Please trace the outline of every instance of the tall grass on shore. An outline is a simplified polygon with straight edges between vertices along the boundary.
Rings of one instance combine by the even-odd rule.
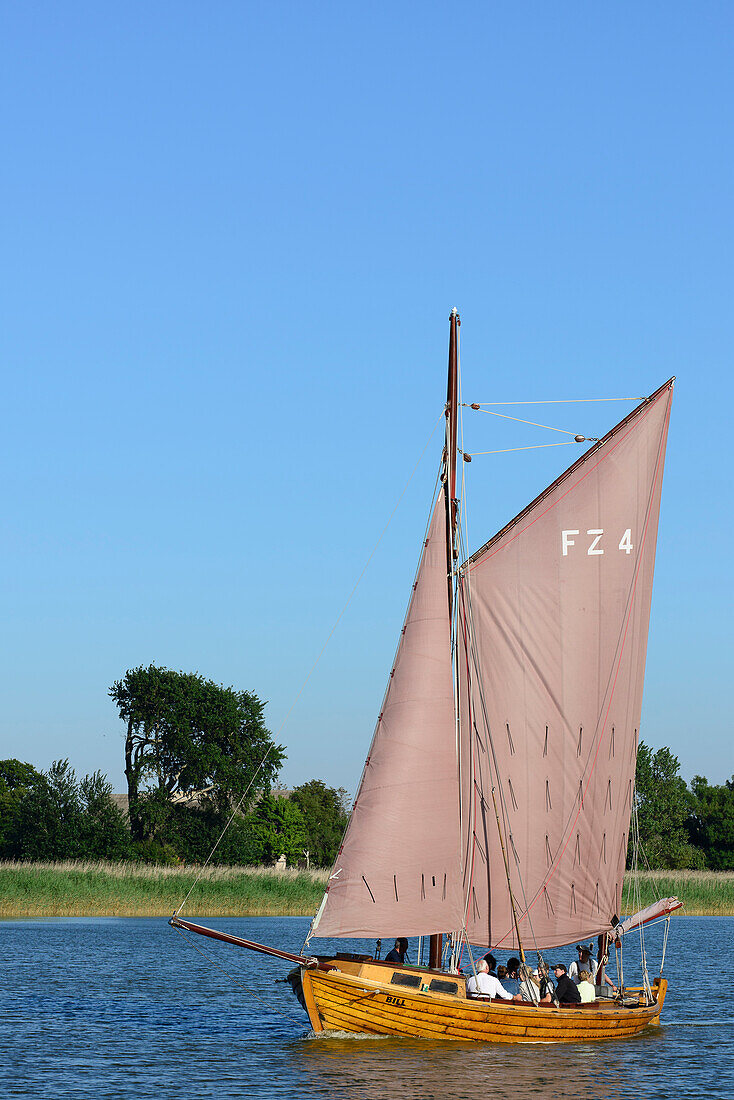
[[[57,916],[167,916],[180,906],[199,872],[199,867],[163,867],[132,863],[99,862],[42,863],[0,862],[0,918],[39,918]],[[204,870],[186,905],[184,916],[245,916],[312,915],[320,903],[328,872],[321,870],[302,871],[293,869],[281,871],[271,867],[211,867]],[[641,902],[643,906],[660,897],[678,895],[688,915],[734,915],[734,872],[690,871],[651,871],[640,875]]]
[[[55,916],[167,916],[180,906],[200,871],[198,867],[166,867],[132,863],[82,862],[71,861],[54,863],[0,862],[0,918],[31,918]],[[203,871],[186,904],[185,916],[214,916],[312,915],[320,903],[328,871],[277,870],[271,867],[210,867]]]
[[[685,905],[683,912],[689,915],[734,915],[734,872],[724,872],[693,870],[656,870],[639,873],[640,883],[641,905],[645,906],[662,897],[677,896]]]

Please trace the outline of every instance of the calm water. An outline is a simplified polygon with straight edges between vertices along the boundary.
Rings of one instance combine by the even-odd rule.
[[[500,1097],[591,1098],[734,1097],[734,1032],[730,962],[734,961],[734,918],[690,918],[675,920],[665,972],[671,982],[661,1027],[632,1040],[568,1046],[503,1046],[385,1039],[313,1037],[288,985],[278,983],[289,967],[284,963],[200,939],[203,950],[241,984],[237,985],[159,919],[106,919],[0,922],[0,963],[4,975],[0,995],[0,1097],[115,1098],[343,1097],[358,1100]],[[300,917],[204,921],[254,939],[299,951],[308,922]]]

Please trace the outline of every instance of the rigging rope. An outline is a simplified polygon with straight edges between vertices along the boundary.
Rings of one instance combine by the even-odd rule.
[[[194,950],[198,952],[211,966],[219,970],[241,989],[264,1005],[265,1007],[291,1021],[296,1018],[292,1015],[288,1014],[275,1007],[232,976],[226,969],[221,966],[186,935],[185,931],[178,927],[177,930]]]
[[[366,561],[346,601],[313,664],[276,732],[275,738],[279,737],[307,685],[338,626],[349,606],[366,571],[380,544],[426,452],[438,425],[444,417],[443,408],[433,427],[422,451],[402,490],[386,523]],[[266,752],[218,838],[200,869],[182,903],[174,913],[180,914],[235,817],[239,812],[257,776],[261,771],[275,745],[274,740]]]
[[[645,400],[645,397],[625,397],[621,398],[605,398],[583,399],[556,399],[521,401],[489,402],[479,402],[473,403],[481,407],[492,406],[509,406],[532,405],[564,403],[588,403],[611,402],[624,402],[626,401],[638,403]]]
[[[538,427],[564,434],[576,436],[578,433],[573,431],[543,424],[497,412],[487,409],[481,409],[479,408],[475,411],[481,411],[486,413],[487,415],[491,415],[516,422]]]

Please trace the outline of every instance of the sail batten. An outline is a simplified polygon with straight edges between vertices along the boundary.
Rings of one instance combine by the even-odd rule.
[[[618,909],[630,816],[630,782],[634,777],[663,463],[673,382],[661,387],[592,448],[462,567],[459,588],[460,705],[464,760],[473,755],[477,804],[486,804],[487,792],[497,787],[501,834],[512,837],[510,875],[525,948],[557,946],[607,929]],[[495,815],[483,813],[462,822],[467,866],[474,866],[468,935],[473,942],[517,947]],[[488,852],[487,864],[472,858],[472,849]]]

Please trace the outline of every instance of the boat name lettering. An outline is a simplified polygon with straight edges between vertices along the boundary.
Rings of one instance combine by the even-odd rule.
[[[386,995],[386,1000],[388,1004],[404,1007],[405,1003],[404,999],[399,998],[390,995]]]
[[[585,535],[592,538],[586,550],[588,556],[604,555],[604,548],[600,545],[605,529],[588,529]],[[581,533],[579,529],[567,529],[561,531],[561,542],[562,556],[568,556],[569,548],[576,546],[576,540],[572,537]],[[627,528],[624,532],[618,544],[617,549],[629,555],[634,548],[631,539],[631,528]]]

